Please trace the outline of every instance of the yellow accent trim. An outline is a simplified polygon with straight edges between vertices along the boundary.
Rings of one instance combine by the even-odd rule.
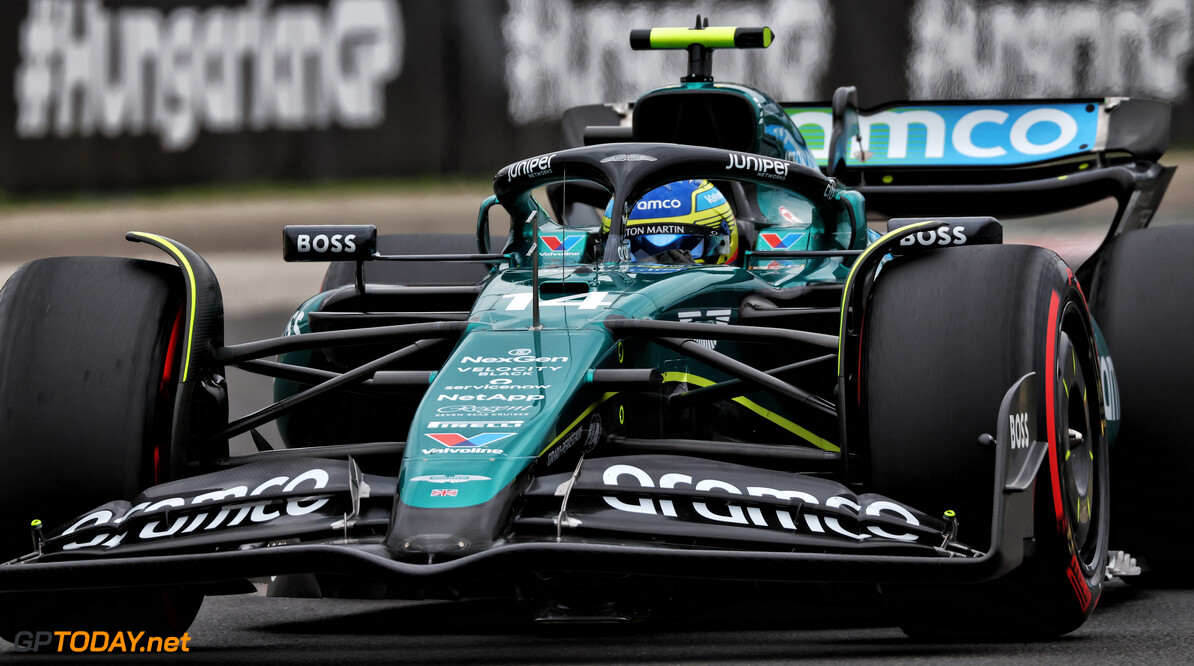
[[[843,286],[839,332],[838,365],[838,373],[839,377],[843,375],[843,355],[846,338],[845,326],[848,313],[847,308],[847,299],[850,294],[853,281],[858,267],[864,264],[869,255],[878,247],[894,236],[902,234],[914,229],[941,224],[939,220],[931,220],[905,226],[887,233],[878,238],[863,251],[854,262]]]
[[[617,395],[617,392],[604,393],[603,396],[588,407],[541,451],[539,456],[542,456],[567,435],[571,433],[573,429],[577,427],[580,422],[590,414],[600,405],[615,395]]]
[[[691,44],[700,44],[709,48],[733,48],[736,27],[711,27],[698,30],[687,28],[653,28],[650,32],[650,44],[652,48],[685,48]],[[765,42],[769,46],[770,40],[765,38]]]
[[[165,247],[176,257],[187,273],[189,289],[189,313],[182,381],[186,383],[189,369],[195,320],[196,294],[196,282],[192,267],[183,254],[173,243],[158,235],[142,232],[131,232],[135,235],[153,240]]]
[[[809,442],[818,448],[828,451],[840,452],[840,447],[816,435],[792,421],[781,416],[744,397],[740,396],[732,400],[755,413]],[[663,382],[681,382],[696,385],[702,387],[712,385],[714,381],[685,372],[664,372],[663,377]]]

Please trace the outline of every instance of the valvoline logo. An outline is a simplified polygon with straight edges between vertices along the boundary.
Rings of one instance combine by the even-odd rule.
[[[580,235],[560,237],[556,236],[545,235],[540,237],[541,242],[550,252],[572,252],[580,243],[585,236]]]
[[[467,437],[457,433],[426,433],[426,435],[434,440],[442,446],[467,448],[487,446],[510,437],[516,433],[484,433]]]
[[[760,250],[786,250],[792,248],[803,237],[804,233],[800,232],[789,232],[783,233],[768,232],[759,234],[760,246]]]

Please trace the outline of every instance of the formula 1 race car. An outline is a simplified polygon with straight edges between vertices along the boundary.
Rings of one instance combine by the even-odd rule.
[[[770,45],[769,28],[706,28],[635,30],[632,47],[687,49],[689,75],[626,106],[581,107],[564,116],[565,148],[506,165],[479,210],[476,238],[380,236],[367,225],[286,227],[284,259],[332,262],[321,292],[297,308],[282,337],[226,346],[220,288],[205,260],[175,240],[136,231],[127,239],[160,248],[176,264],[94,257],[47,258],[23,266],[0,292],[0,496],[6,565],[0,566],[0,633],[109,625],[167,633],[185,631],[205,595],[253,591],[249,581],[269,576],[272,596],[436,598],[500,595],[526,600],[534,620],[584,622],[644,619],[717,583],[746,596],[759,588],[742,582],[878,582],[896,621],[909,635],[960,639],[1058,635],[1079,627],[1094,609],[1107,575],[1132,573],[1132,559],[1109,555],[1109,528],[1160,577],[1188,577],[1166,533],[1194,455],[1178,438],[1194,312],[1173,302],[1194,280],[1194,227],[1145,229],[1175,169],[1156,164],[1168,142],[1169,107],[1132,99],[901,103],[861,112],[851,87],[824,104],[780,104],[758,90],[711,80],[712,50]],[[1052,250],[1004,243],[1000,217],[1060,211],[1107,197],[1119,203],[1110,231],[1095,254],[1074,272]],[[275,377],[275,402],[258,412],[228,419],[227,367]],[[247,432],[260,451],[229,458],[228,439]],[[490,220],[510,219],[501,251],[491,250]],[[882,235],[868,227],[867,211],[891,216]],[[269,442],[256,428],[275,419],[282,442]],[[1108,489],[1112,457],[1117,481],[1113,511]]]

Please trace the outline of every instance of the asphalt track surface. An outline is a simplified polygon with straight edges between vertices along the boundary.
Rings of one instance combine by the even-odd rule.
[[[1105,664],[1190,663],[1194,656],[1194,591],[1138,590],[1119,582],[1108,591],[1092,619],[1076,632],[1058,640],[1036,643],[950,645],[914,642],[888,624],[879,600],[865,591],[850,591],[851,604],[804,605],[771,603],[761,607],[713,608],[687,621],[640,627],[620,626],[566,632],[540,629],[525,622],[517,609],[498,603],[421,603],[275,599],[264,597],[218,598],[209,600],[192,629],[192,661],[247,658],[264,663],[367,663],[384,661],[419,663],[585,664],[590,663],[755,663],[795,661],[827,662],[1007,663],[1011,662]]]
[[[762,663],[771,662],[1066,663],[1194,663],[1194,590],[1143,589],[1115,581],[1109,585],[1092,619],[1074,633],[1052,642],[950,645],[914,642],[891,625],[879,597],[868,587],[815,592],[733,606],[714,602],[671,622],[562,630],[531,625],[521,608],[497,601],[431,602],[283,599],[254,595],[209,598],[191,629],[188,653],[149,655],[63,655],[61,661],[161,662],[360,663]],[[126,229],[157,231],[190,245],[209,259],[224,288],[228,314],[227,343],[278,336],[294,306],[317,290],[323,266],[281,263],[279,227],[288,223],[374,223],[384,232],[466,231],[475,223],[475,207],[485,193],[468,191],[434,196],[373,196],[310,200],[157,205],[121,204],[89,208],[45,206],[0,213],[0,281],[23,262],[42,255],[91,254],[161,257],[121,240]],[[1100,239],[1105,227],[1090,224],[1090,212],[1057,216],[1046,226],[1008,224],[1008,240],[1040,242],[1075,263]],[[1183,223],[1194,217],[1194,167],[1187,159],[1158,214],[1157,224]],[[229,378],[233,417],[269,403],[269,381],[232,370]],[[0,662],[14,663],[24,657],[0,640]],[[245,437],[234,440],[234,452],[253,450]],[[58,657],[42,654],[36,663],[54,663]],[[1093,213],[1107,215],[1106,206]]]

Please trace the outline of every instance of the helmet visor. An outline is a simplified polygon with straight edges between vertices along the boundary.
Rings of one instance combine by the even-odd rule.
[[[633,261],[640,263],[661,263],[665,264],[694,263],[703,259],[707,246],[705,233],[668,233],[664,234],[645,234],[629,236],[630,246]]]

